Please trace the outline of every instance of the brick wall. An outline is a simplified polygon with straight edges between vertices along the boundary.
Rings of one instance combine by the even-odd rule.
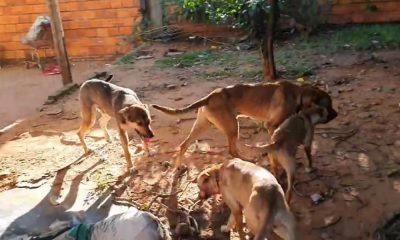
[[[366,23],[387,22],[400,21],[400,0],[334,0],[328,22],[337,24],[354,23]]]
[[[129,51],[130,47],[128,36],[133,33],[135,22],[139,20],[139,0],[60,0],[60,8],[65,34],[65,39],[69,56],[73,58],[108,57]],[[29,46],[24,45],[20,42],[25,33],[26,34],[36,17],[40,15],[48,15],[47,0],[0,0],[0,60],[7,60],[24,59],[29,51]],[[40,51],[41,57],[54,55],[53,51],[49,50],[45,51]]]

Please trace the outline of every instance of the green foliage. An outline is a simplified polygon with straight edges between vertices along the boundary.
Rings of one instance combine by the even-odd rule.
[[[199,22],[230,25],[234,28],[238,28],[247,31],[257,38],[262,38],[265,33],[266,25],[270,8],[268,1],[264,0],[210,0],[206,1],[202,0],[180,0],[180,3],[183,9],[183,12],[186,18],[193,21]]]
[[[197,51],[185,53],[184,54],[172,57],[167,57],[156,61],[156,65],[161,68],[168,68],[176,66],[179,67],[189,67],[197,65],[222,65],[224,62],[231,61],[228,54],[220,53],[213,51],[208,50],[206,51]]]
[[[341,29],[332,34],[332,36],[328,39],[334,47],[338,50],[344,49],[363,50],[383,49],[400,48],[400,24],[374,24],[370,25],[366,25],[349,27]]]

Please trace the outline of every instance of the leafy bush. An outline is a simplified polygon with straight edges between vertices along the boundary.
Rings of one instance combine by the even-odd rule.
[[[184,16],[188,19],[197,22],[231,25],[234,28],[242,29],[247,31],[257,38],[261,38],[265,33],[268,14],[270,9],[268,1],[264,0],[210,0],[206,1],[202,0],[180,0],[180,3],[183,9]]]

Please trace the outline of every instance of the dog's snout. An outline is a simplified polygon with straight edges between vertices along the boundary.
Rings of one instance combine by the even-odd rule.
[[[153,138],[154,137],[154,133],[150,130],[147,131],[147,136],[145,137],[149,138]]]

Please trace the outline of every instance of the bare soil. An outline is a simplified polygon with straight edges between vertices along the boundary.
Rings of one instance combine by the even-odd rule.
[[[329,91],[334,100],[334,105],[339,113],[338,118],[328,124],[319,126],[316,131],[313,151],[316,173],[307,175],[301,164],[303,156],[300,150],[296,189],[291,206],[298,220],[300,239],[373,239],[374,231],[400,209],[400,68],[400,51],[376,52],[376,58],[371,59],[364,53],[333,54],[329,63],[319,68],[311,80]],[[12,81],[9,87],[0,87],[2,102],[7,108],[2,108],[0,126],[4,126],[22,117],[20,124],[0,136],[0,191],[10,188],[22,181],[33,183],[52,177],[58,169],[71,164],[71,171],[79,171],[100,161],[82,180],[82,184],[93,182],[97,184],[97,192],[119,183],[126,164],[113,122],[110,127],[111,133],[115,140],[107,144],[97,124],[87,138],[87,143],[95,152],[85,158],[76,133],[79,125],[78,91],[54,104],[41,106],[39,102],[44,101],[49,91],[26,90],[24,83],[34,71],[18,68],[19,75],[9,75],[7,82]],[[186,163],[190,169],[178,178],[172,168],[176,148],[189,132],[196,113],[189,113],[176,118],[151,110],[154,117],[153,127],[156,136],[151,145],[152,157],[138,156],[135,160],[136,171],[128,183],[128,188],[119,195],[119,200],[129,201],[142,208],[150,210],[173,228],[184,218],[172,210],[190,211],[200,225],[200,239],[229,239],[228,235],[221,234],[219,228],[227,219],[229,211],[217,197],[202,203],[197,202],[197,187],[192,181],[199,171],[210,164],[218,163],[229,157],[223,134],[214,129],[209,130],[187,153]],[[154,60],[161,58],[166,47],[188,48],[192,46],[152,46],[155,59],[140,60],[130,65],[106,67],[116,75],[113,83],[132,88],[145,103],[158,103],[170,106],[183,106],[205,95],[215,88],[245,81],[237,75],[217,80],[202,78],[198,73],[213,67],[180,68],[160,69],[154,66]],[[246,144],[254,145],[268,141],[267,133],[251,120],[241,119],[240,144],[242,151],[253,154]],[[103,64],[87,65],[75,73],[75,80],[82,81],[92,72],[106,68]],[[323,195],[326,199],[319,204],[313,204],[309,196],[316,193]],[[15,90],[22,91],[22,98],[12,98],[5,96]],[[139,141],[136,136],[131,142],[131,152]],[[238,52],[238,58],[247,53]],[[232,234],[231,239],[235,239],[236,235]]]

